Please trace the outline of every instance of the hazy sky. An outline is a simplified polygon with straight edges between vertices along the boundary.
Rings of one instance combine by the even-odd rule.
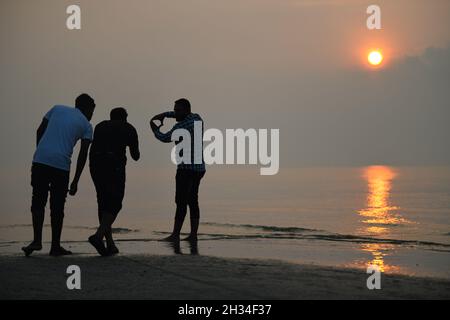
[[[97,107],[93,120],[94,124],[106,118],[114,105],[128,108],[130,122],[139,130],[143,157],[141,165],[145,169],[164,165],[171,166],[168,146],[156,142],[148,129],[148,117],[171,108],[177,98],[186,97],[191,100],[194,111],[202,114],[208,128],[280,128],[280,166],[389,164],[393,165],[450,164],[450,127],[448,123],[450,116],[450,0],[393,0],[385,1],[333,0],[219,0],[43,1],[1,0],[0,5],[0,80],[2,169],[28,170],[34,150],[35,131],[44,113],[54,104],[72,104],[78,93],[87,92],[95,98]],[[368,31],[365,26],[367,5],[375,3],[382,8],[382,31]],[[82,11],[82,31],[66,30],[66,6],[79,3]],[[380,70],[372,70],[363,63],[368,49],[374,46],[382,48],[387,62]]]

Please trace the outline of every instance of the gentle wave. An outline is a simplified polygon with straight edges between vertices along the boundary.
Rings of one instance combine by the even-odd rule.
[[[323,230],[294,227],[286,227],[268,226],[262,225],[240,224],[220,223],[210,222],[201,223],[202,225],[215,226],[235,228],[239,228],[254,229],[273,232],[285,232],[294,233],[315,232],[321,231]]]
[[[403,240],[384,238],[376,238],[372,237],[348,234],[342,234],[334,233],[322,230],[297,227],[285,227],[245,224],[236,224],[209,222],[205,222],[201,225],[224,227],[229,228],[237,228],[264,231],[259,233],[230,234],[226,233],[199,233],[199,241],[230,240],[262,240],[266,239],[279,240],[310,240],[323,241],[344,242],[362,244],[385,244],[411,246],[429,250],[436,250],[446,252],[450,252],[450,244],[441,243],[417,240]],[[120,242],[145,242],[156,241],[159,239],[153,238],[129,238],[127,239],[116,239]],[[137,229],[119,228],[113,228],[113,233],[120,234],[136,233],[141,231]],[[96,230],[96,227],[78,226],[67,226],[64,228],[87,230]],[[31,227],[31,224],[18,224],[14,225],[6,225],[0,226],[0,228]],[[20,242],[21,241],[0,241],[0,244],[8,244]],[[154,231],[155,234],[168,234],[168,232]],[[74,240],[64,242],[84,242],[84,240],[80,241]]]
[[[218,234],[203,234],[217,239],[282,239],[305,240],[311,240],[334,241],[360,243],[392,244],[397,245],[426,246],[432,246],[444,248],[450,248],[450,244],[439,243],[435,242],[416,240],[403,240],[384,238],[377,238],[357,235],[339,234],[317,229],[313,229],[294,227],[282,227],[246,224],[233,224],[223,223],[205,222],[204,225],[238,228],[247,229],[255,229],[268,232],[263,234],[248,234],[240,235]]]

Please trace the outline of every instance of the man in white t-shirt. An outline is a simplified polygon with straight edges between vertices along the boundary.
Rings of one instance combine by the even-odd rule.
[[[76,195],[78,183],[86,162],[90,144],[92,140],[93,130],[90,123],[95,107],[95,101],[87,94],[81,94],[75,100],[75,108],[61,105],[54,106],[45,116],[37,131],[37,147],[33,157],[31,180],[31,184],[33,188],[31,209],[34,234],[34,241],[22,249],[28,257],[33,251],[42,249],[42,231],[48,194],[50,193],[50,204],[52,235],[51,256],[59,256],[71,254],[71,252],[61,247],[60,242],[64,216],[64,208],[67,192],[72,195]],[[75,174],[69,190],[69,182],[71,159],[74,147],[78,140],[82,140]]]

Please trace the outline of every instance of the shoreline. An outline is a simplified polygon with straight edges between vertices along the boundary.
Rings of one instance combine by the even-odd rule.
[[[0,299],[168,299],[183,300],[192,299],[254,299],[258,300],[273,299],[450,299],[450,280],[437,278],[387,274],[381,274],[381,290],[367,290],[366,282],[369,275],[364,270],[295,264],[276,260],[223,258],[193,255],[121,255],[105,258],[94,255],[76,255],[58,258],[38,255],[27,258],[18,254],[0,255]],[[66,282],[69,275],[66,272],[69,265],[78,265],[81,271],[81,290],[67,290]]]

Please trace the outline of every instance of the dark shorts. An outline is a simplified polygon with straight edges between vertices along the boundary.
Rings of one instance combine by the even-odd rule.
[[[99,217],[103,211],[116,215],[118,214],[122,207],[122,202],[124,197],[125,187],[125,166],[112,166],[108,164],[103,164],[99,163],[93,166],[90,166],[90,172],[96,189],[99,214]]]
[[[205,171],[182,170],[178,169],[176,175],[176,186],[175,203],[183,205],[183,204],[192,205],[198,205],[198,196],[199,188],[201,180],[205,174]]]
[[[48,199],[48,195],[50,192],[50,205],[51,215],[63,217],[64,215],[64,208],[68,190],[69,178],[69,171],[59,169],[46,165],[38,163],[33,163],[31,173],[31,185],[33,189],[31,211],[37,213],[43,214]]]

